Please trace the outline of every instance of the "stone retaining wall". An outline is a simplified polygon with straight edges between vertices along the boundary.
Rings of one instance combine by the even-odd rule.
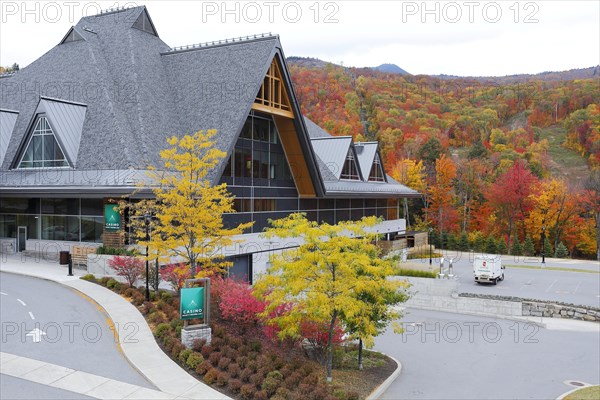
[[[465,293],[461,293],[459,297],[496,300],[515,302],[520,302],[522,306],[521,312],[523,316],[548,317],[555,318],[572,319],[596,322],[600,322],[600,309],[594,307],[578,305],[560,302],[546,301],[539,300],[505,296]]]
[[[522,312],[523,316],[533,316],[542,317],[563,318],[599,322],[600,322],[600,310],[597,309],[579,306],[572,306],[555,303],[536,301],[523,301],[522,306]]]

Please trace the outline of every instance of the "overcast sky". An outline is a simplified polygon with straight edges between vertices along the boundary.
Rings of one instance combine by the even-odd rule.
[[[384,63],[393,63],[413,74],[448,74],[466,76],[484,76],[555,71],[594,66],[600,64],[600,1],[436,1],[265,1],[245,2],[199,1],[93,2],[59,1],[39,2],[5,1],[0,2],[0,65],[7,66],[15,62],[26,66],[58,43],[71,26],[81,17],[115,5],[146,5],[162,40],[172,47],[265,32],[279,33],[286,56],[314,57],[348,66],[374,66]]]

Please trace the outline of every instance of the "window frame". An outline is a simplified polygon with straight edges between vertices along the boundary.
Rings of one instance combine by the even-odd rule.
[[[27,143],[23,148],[19,161],[14,169],[21,170],[31,170],[54,169],[68,169],[72,168],[71,164],[57,137],[55,129],[50,122],[49,118],[44,114],[38,114],[35,119],[33,126],[29,132]],[[33,166],[29,167],[22,167],[24,157],[32,143],[34,136],[52,136],[60,150],[64,158],[64,162],[68,165],[54,166],[45,166],[37,167]],[[52,134],[44,134],[36,135],[35,132],[42,119],[45,120]],[[43,163],[48,162],[56,162],[61,160],[47,160],[36,161]],[[32,164],[36,162],[35,160],[31,160]],[[42,147],[42,153],[44,153],[44,147]]]

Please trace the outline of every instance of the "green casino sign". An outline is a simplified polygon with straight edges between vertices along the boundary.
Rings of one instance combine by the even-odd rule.
[[[180,295],[180,315],[182,320],[197,319],[203,319],[205,315],[205,298],[204,287],[195,287],[191,288],[182,288]]]
[[[105,224],[104,226],[106,231],[115,232],[121,230],[121,217],[118,205],[114,204],[105,204],[104,212],[104,216]]]

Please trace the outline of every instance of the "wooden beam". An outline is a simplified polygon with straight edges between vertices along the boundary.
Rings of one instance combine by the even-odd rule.
[[[270,114],[278,115],[284,117],[292,119],[294,119],[294,114],[290,111],[284,110],[257,103],[253,103],[251,108],[254,110]]]
[[[284,116],[274,115],[274,119],[281,141],[285,154],[290,165],[290,169],[292,173],[298,192],[301,198],[312,198],[316,197],[316,193],[305,158],[298,137],[293,120]]]

